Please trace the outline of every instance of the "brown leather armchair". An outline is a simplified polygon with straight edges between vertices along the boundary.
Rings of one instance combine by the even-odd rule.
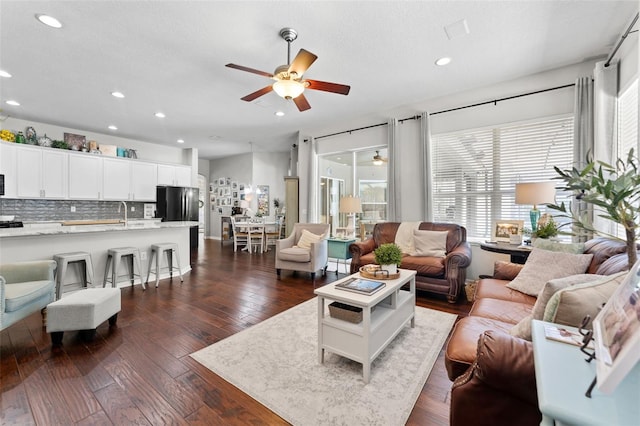
[[[457,378],[452,385],[450,411],[450,426],[498,426],[503,425],[538,426],[542,418],[538,405],[534,367],[533,347],[530,342],[516,338],[502,332],[491,330],[483,333],[478,340],[477,358],[465,373]]]

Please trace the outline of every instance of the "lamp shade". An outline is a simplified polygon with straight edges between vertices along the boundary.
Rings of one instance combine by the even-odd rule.
[[[362,213],[361,201],[359,197],[347,196],[341,198],[339,208],[340,213]]]
[[[298,97],[304,90],[305,86],[301,83],[297,81],[293,80],[277,80],[272,86],[275,92],[280,96],[286,99],[292,99]]]
[[[250,203],[246,200],[241,200],[240,203],[240,207],[244,209],[248,208],[250,207]]]
[[[515,204],[528,205],[534,205],[551,203],[555,202],[555,182],[537,182],[517,183],[515,187]]]

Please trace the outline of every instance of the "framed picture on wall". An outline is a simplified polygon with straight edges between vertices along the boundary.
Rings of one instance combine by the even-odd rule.
[[[225,186],[226,182],[226,178],[218,178],[217,182],[218,186]]]
[[[492,232],[492,241],[509,242],[512,235],[521,235],[524,225],[524,220],[515,220],[499,219],[493,221]]]
[[[232,191],[232,198],[234,199],[238,199],[238,191],[236,190],[237,191]]]
[[[238,189],[238,185],[239,185],[237,181],[232,181],[231,185],[231,189],[233,190],[237,190]]]

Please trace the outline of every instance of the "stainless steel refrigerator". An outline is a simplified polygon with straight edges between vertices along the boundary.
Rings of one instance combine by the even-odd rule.
[[[191,187],[157,186],[156,197],[156,218],[162,218],[162,221],[191,221],[198,222],[199,218],[199,192],[198,188]],[[197,225],[190,228],[190,247],[195,249],[198,245],[198,227]]]

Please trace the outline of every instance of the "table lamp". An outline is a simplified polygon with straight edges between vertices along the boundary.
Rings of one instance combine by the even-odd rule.
[[[348,214],[347,236],[352,237],[355,235],[355,213],[362,213],[361,202],[360,197],[349,196],[341,197],[339,207],[339,212]]]
[[[247,209],[250,207],[250,203],[246,200],[241,200],[240,203],[240,208],[244,209],[243,210],[243,214],[245,217],[247,213]]]
[[[517,183],[515,187],[515,204],[524,205],[533,205],[533,209],[530,212],[531,230],[534,231],[537,229],[537,223],[540,217],[540,210],[538,210],[537,205],[542,204],[555,203],[555,182],[528,182],[526,183]]]

